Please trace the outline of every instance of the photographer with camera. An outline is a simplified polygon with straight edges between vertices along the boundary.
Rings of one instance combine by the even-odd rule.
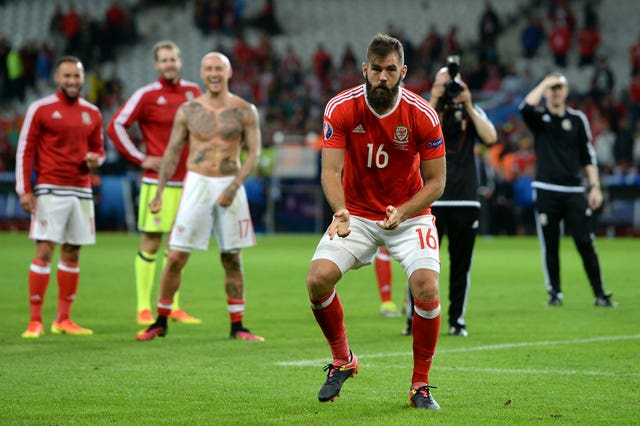
[[[468,334],[464,318],[467,302],[471,264],[475,240],[479,226],[480,202],[478,196],[478,183],[474,149],[476,140],[488,146],[497,142],[497,131],[481,108],[473,104],[471,94],[466,84],[461,80],[459,72],[459,57],[449,57],[447,66],[440,69],[437,74],[431,90],[430,103],[438,112],[446,144],[446,184],[443,196],[432,205],[432,212],[436,218],[436,224],[440,241],[448,234],[450,265],[449,290],[450,304],[448,314],[450,335],[466,337]],[[411,315],[407,315],[409,324],[403,334],[411,334]],[[408,302],[407,306],[414,305]]]

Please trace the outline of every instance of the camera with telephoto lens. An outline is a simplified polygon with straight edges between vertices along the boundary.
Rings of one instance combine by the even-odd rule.
[[[462,85],[455,79],[458,74],[460,65],[460,61],[459,56],[455,55],[453,56],[449,56],[447,62],[447,69],[451,79],[444,84],[445,91],[444,98],[444,102],[447,104],[454,104],[453,99],[460,95],[463,91]]]

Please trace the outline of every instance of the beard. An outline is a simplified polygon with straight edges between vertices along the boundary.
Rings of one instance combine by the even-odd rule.
[[[70,100],[68,101],[73,101],[77,99],[80,95],[81,90],[79,89],[77,90],[75,95],[71,95],[65,87],[61,87],[61,90],[66,99]]]
[[[398,81],[393,87],[389,88],[383,84],[373,87],[367,77],[365,77],[366,83],[367,98],[370,105],[374,110],[385,109],[391,107],[394,100],[399,91],[400,79]]]

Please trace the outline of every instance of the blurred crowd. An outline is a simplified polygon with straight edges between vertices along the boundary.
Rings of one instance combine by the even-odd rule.
[[[599,47],[607,35],[599,32],[599,0],[583,0],[579,13],[572,9],[577,3],[564,0],[547,0],[544,7],[527,10],[520,16],[503,17],[487,0],[478,21],[477,38],[471,42],[461,40],[456,25],[443,29],[434,24],[427,27],[419,43],[412,42],[397,23],[390,21],[384,31],[404,41],[408,71],[406,87],[428,98],[433,76],[451,54],[460,55],[462,76],[490,116],[494,98],[513,103],[495,124],[499,132],[499,144],[487,150],[478,149],[478,161],[481,165],[482,197],[488,211],[485,231],[494,234],[526,234],[534,232],[530,186],[535,163],[531,136],[518,115],[517,102],[544,76],[532,74],[528,67],[516,69],[514,58],[503,58],[498,48],[500,39],[513,20],[522,19],[527,21],[520,35],[521,64],[551,55],[556,68],[561,70],[569,66],[585,67],[591,73],[590,90],[572,93],[570,103],[588,116],[602,174],[640,181],[640,38],[628,47],[629,72],[632,76],[628,88],[617,85],[608,59]],[[273,47],[273,36],[286,36],[274,13],[278,1],[268,0],[258,15],[246,19],[244,0],[195,0],[193,23],[203,34],[224,34],[233,38],[232,45],[217,44],[210,48],[228,54],[234,68],[231,91],[255,103],[260,110],[264,144],[268,148],[273,142],[275,133],[306,135],[320,132],[324,105],[329,98],[342,89],[362,83],[362,53],[349,44],[338,57],[319,40],[313,52],[300,53],[291,42],[282,52]],[[45,40],[10,43],[7,38],[0,38],[0,171],[11,171],[14,166],[15,149],[24,109],[25,90],[44,95],[50,90],[51,69],[56,57],[63,53],[75,54],[84,60],[87,70],[86,97],[101,107],[107,120],[126,96],[117,68],[112,65],[120,47],[137,42],[136,9],[115,0],[103,16],[94,16],[88,11],[78,11],[72,6],[56,10],[50,21],[51,37]],[[112,149],[103,173],[124,173],[131,167]],[[262,35],[256,43],[250,43],[244,35],[247,27],[260,28]]]

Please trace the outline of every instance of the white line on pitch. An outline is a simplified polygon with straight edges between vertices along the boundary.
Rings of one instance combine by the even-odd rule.
[[[490,368],[464,367],[446,367],[438,366],[437,370],[454,371],[476,372],[489,373],[494,373],[499,374],[503,373],[508,374],[514,373],[523,374],[541,374],[566,375],[602,376],[615,377],[627,376],[640,377],[640,373],[620,373],[616,372],[594,371],[562,370],[536,369],[512,369]]]
[[[539,346],[562,345],[581,344],[599,342],[640,339],[640,335],[613,336],[553,341],[524,342],[516,343],[510,343],[450,349],[442,349],[436,351],[436,355],[447,353],[452,353],[482,351],[507,349],[514,348]],[[316,366],[327,362],[326,358],[317,360],[282,361],[275,364],[279,366],[297,366],[301,367],[310,366]],[[359,359],[383,358],[402,357],[407,357],[412,356],[412,352],[392,352],[388,353],[358,354]]]

